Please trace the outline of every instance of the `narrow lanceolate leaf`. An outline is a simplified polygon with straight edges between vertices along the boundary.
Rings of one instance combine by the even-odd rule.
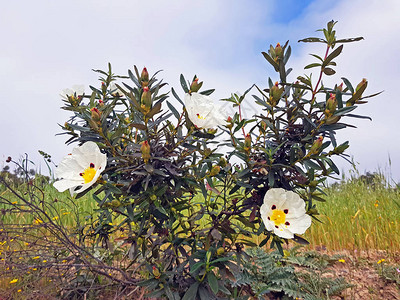
[[[195,283],[190,286],[190,287],[186,292],[182,299],[183,300],[195,300],[199,285],[199,282],[195,282]]]
[[[328,65],[331,61],[341,53],[343,49],[343,45],[340,46],[333,51],[324,61],[322,65],[322,67],[324,67]]]
[[[182,73],[180,76],[180,82],[183,89],[185,93],[188,93],[189,91],[189,89],[186,82],[184,77]]]
[[[349,80],[343,77],[340,79],[342,79],[346,86],[353,95],[354,93],[354,89]]]
[[[178,112],[174,107],[172,104],[167,101],[166,102],[168,107],[174,115],[176,119],[177,118],[179,121],[180,116]]]
[[[365,38],[361,37],[356,37],[358,38],[352,38],[344,39],[336,40],[335,44],[336,43],[347,43],[357,41],[363,40]]]
[[[217,294],[219,289],[218,285],[218,281],[214,274],[215,273],[209,272],[207,274],[207,278],[209,285],[211,289],[214,293],[215,294]]]
[[[182,106],[184,106],[184,103],[183,102],[177,94],[174,89],[173,87],[171,90],[174,97],[179,101]]]
[[[279,66],[272,58],[268,53],[264,52],[262,52],[262,53],[264,57],[274,68],[276,72],[279,72]]]
[[[315,67],[319,67],[322,65],[319,63],[313,63],[311,64],[310,64],[304,67],[304,69],[309,69]]]
[[[316,42],[327,43],[324,39],[313,37],[309,37],[311,38],[307,38],[297,41],[300,42]]]

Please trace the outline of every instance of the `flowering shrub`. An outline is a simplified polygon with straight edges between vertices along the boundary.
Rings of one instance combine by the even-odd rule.
[[[156,296],[165,296],[171,299],[210,299],[216,296],[231,295],[238,296],[237,279],[247,254],[243,251],[246,246],[265,246],[268,242],[282,253],[282,243],[289,239],[302,243],[308,242],[297,234],[303,234],[318,214],[316,201],[323,201],[322,185],[326,179],[339,171],[332,159],[335,155],[344,157],[349,142],[337,142],[335,132],[353,125],[341,121],[351,117],[365,117],[352,114],[359,104],[365,103],[363,95],[368,83],[364,78],[356,88],[345,78],[332,88],[322,85],[322,77],[334,75],[335,58],[341,53],[344,43],[360,40],[362,38],[336,39],[333,20],[322,31],[325,38],[308,38],[300,41],[324,43],[326,48],[324,56],[313,55],[318,61],[304,68],[320,68],[318,82],[313,82],[310,75],[298,76],[296,82],[288,82],[287,78],[292,69],[285,69],[291,53],[291,46],[278,44],[262,54],[278,74],[279,80],[274,84],[271,78],[267,88],[253,86],[241,96],[235,94],[224,100],[238,110],[228,118],[209,96],[215,90],[201,90],[202,85],[195,76],[191,83],[180,75],[182,91],[170,90],[177,103],[170,101],[163,81],[156,78],[157,72],[151,78],[146,68],[140,73],[136,67],[125,76],[113,75],[110,64],[108,71],[96,70],[100,75],[101,87],[90,86],[91,93],[73,92],[65,93],[65,108],[74,114],[63,126],[64,133],[70,136],[67,142],[80,144],[60,165],[57,173],[62,179],[54,184],[60,191],[70,189],[71,193],[78,193],[77,199],[91,189],[96,190],[93,196],[98,205],[100,214],[91,227],[84,230],[84,235],[111,250],[116,234],[123,233],[118,239],[126,247],[122,271],[136,279]],[[260,110],[250,119],[244,119],[241,112],[244,99],[251,90]],[[260,244],[254,244],[254,236],[262,236]],[[244,294],[252,292],[245,285],[241,290]]]

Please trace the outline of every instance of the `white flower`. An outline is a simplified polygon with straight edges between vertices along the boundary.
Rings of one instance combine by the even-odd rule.
[[[281,188],[273,188],[268,190],[264,198],[264,202],[260,209],[261,217],[267,230],[272,231],[278,236],[288,239],[293,238],[295,234],[302,234],[311,226],[311,217],[306,213],[304,201],[300,197],[299,195],[291,191],[287,191]]]
[[[103,172],[107,163],[107,158],[106,154],[102,154],[96,143],[89,141],[81,145],[76,147],[72,150],[72,154],[67,155],[58,166],[55,172],[55,176],[62,179],[53,183],[54,187],[61,193],[69,188],[71,195],[82,192],[87,189],[96,182],[101,172]]]
[[[60,94],[61,98],[66,101],[68,101],[68,96],[73,97],[83,96],[85,88],[84,85],[73,85],[72,88],[67,88],[63,90],[62,91]]]
[[[193,92],[190,94],[185,94],[185,105],[188,116],[190,120],[197,128],[201,128],[208,129],[213,128],[219,125],[224,125],[226,122],[226,117],[222,111],[220,106],[215,104],[211,98],[207,96],[197,93]]]

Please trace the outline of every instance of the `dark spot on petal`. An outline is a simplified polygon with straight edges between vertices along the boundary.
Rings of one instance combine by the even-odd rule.
[[[284,213],[287,214],[288,214],[289,209],[288,211],[288,209],[284,209]]]
[[[289,226],[291,224],[289,222],[285,222],[285,225]]]
[[[279,228],[279,226],[275,225],[276,228]]]
[[[274,210],[276,209],[276,205],[272,205],[271,209]]]
[[[268,215],[268,220],[270,220],[270,217]]]
[[[92,163],[90,163],[90,168],[94,168],[96,166]]]
[[[79,173],[80,176],[83,176],[85,174],[83,173]]]

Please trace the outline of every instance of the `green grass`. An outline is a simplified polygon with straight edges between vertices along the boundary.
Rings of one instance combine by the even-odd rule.
[[[390,252],[397,252],[400,241],[400,208],[397,203],[400,203],[400,193],[398,189],[389,188],[377,177],[373,186],[359,179],[351,179],[345,182],[326,189],[326,202],[316,203],[320,214],[319,219],[322,223],[315,220],[304,236],[310,242],[312,247],[322,245],[331,250],[364,250],[373,249],[386,250]],[[72,199],[68,192],[60,193],[48,184],[43,184],[44,202],[52,205],[47,205],[47,211],[51,217],[57,217],[56,221],[68,226],[74,226],[77,218],[84,224],[88,216],[93,215],[98,207],[90,193],[78,199]],[[22,213],[7,213],[1,216],[1,221],[5,224],[31,224],[35,222],[35,217],[28,212]],[[0,186],[0,195],[15,204],[0,204],[0,210],[14,206],[24,207],[24,203]],[[259,242],[263,239],[259,237],[255,236],[254,241]],[[18,189],[22,194],[26,187],[22,186]],[[48,207],[54,207],[50,212]]]
[[[318,209],[321,215],[319,218],[323,223],[314,221],[312,226],[305,235],[305,238],[310,241],[311,245],[323,245],[332,250],[352,250],[356,249],[365,250],[374,249],[387,250],[391,252],[397,252],[400,241],[400,237],[398,233],[400,230],[400,208],[397,203],[400,203],[400,193],[398,189],[388,188],[383,180],[376,180],[380,178],[375,178],[375,182],[367,185],[365,181],[358,179],[351,179],[344,183],[326,189],[327,196],[325,203],[318,203]]]

